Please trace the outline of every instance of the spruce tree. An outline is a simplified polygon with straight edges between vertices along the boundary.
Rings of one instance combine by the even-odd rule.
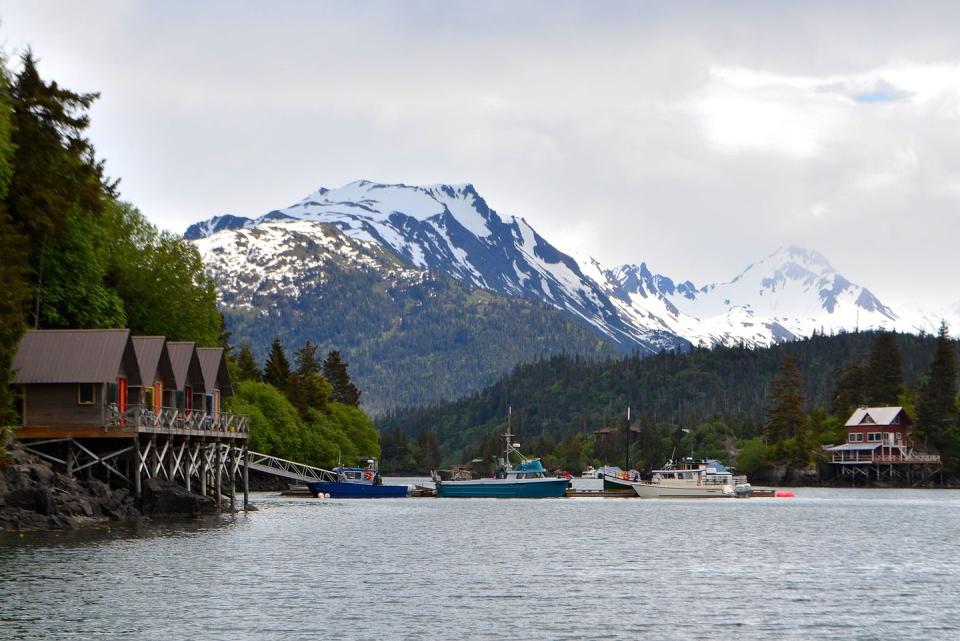
[[[955,346],[949,335],[947,324],[943,322],[939,330],[935,354],[928,371],[926,381],[921,390],[917,408],[916,434],[923,439],[925,444],[941,451],[956,445],[950,442],[952,433],[956,429],[958,421],[957,394],[957,376],[955,358]]]
[[[777,378],[774,380],[772,393],[773,405],[769,413],[764,432],[769,444],[773,445],[787,439],[797,439],[800,443],[806,440],[807,433],[808,419],[803,410],[803,403],[804,399],[801,393],[801,387],[802,381],[795,360],[791,357],[785,356],[780,364]]]
[[[871,356],[867,372],[867,395],[872,406],[894,406],[898,404],[900,395],[903,391],[903,377],[900,354],[894,335],[890,332],[882,331],[877,336]]]
[[[323,374],[333,387],[333,397],[335,401],[348,405],[359,406],[360,391],[351,381],[347,370],[348,364],[342,361],[339,351],[334,350],[328,353],[323,365]]]
[[[11,140],[12,126],[12,111],[8,94],[9,86],[5,68],[0,63],[0,293],[0,372],[0,428],[11,420],[12,400],[10,384],[12,378],[11,365],[25,327],[23,309],[28,293],[23,271],[26,241],[14,224],[7,207],[8,188],[13,171],[14,146]]]
[[[265,364],[263,375],[263,381],[282,391],[288,391],[290,387],[290,378],[291,373],[290,364],[285,354],[278,336],[272,342],[270,353]]]
[[[241,346],[239,354],[237,358],[237,380],[244,381],[261,381],[261,373],[258,367],[249,344],[244,342]]]
[[[108,202],[116,196],[115,185],[104,178],[102,162],[96,161],[93,147],[84,135],[89,123],[87,111],[99,94],[73,92],[41,79],[32,52],[28,51],[22,56],[22,69],[11,86],[13,162],[14,168],[6,201],[13,224],[27,242],[26,273],[33,291],[27,310],[34,326],[71,326],[78,327],[115,326],[125,322],[120,298],[103,283],[108,266],[104,249],[108,243],[106,229],[94,223],[104,214]]]
[[[307,340],[303,347],[295,351],[295,361],[297,365],[297,372],[303,378],[307,377],[310,373],[320,374],[321,370],[321,365],[316,355],[318,346]]]
[[[832,401],[832,413],[844,419],[850,416],[854,409],[867,403],[868,393],[868,369],[856,363],[849,363],[839,368],[836,372],[836,381]]]

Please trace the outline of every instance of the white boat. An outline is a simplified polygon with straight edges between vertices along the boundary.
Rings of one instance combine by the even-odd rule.
[[[671,461],[667,463],[663,469],[653,471],[653,475],[651,481],[642,481],[631,484],[639,498],[722,498],[735,496],[740,478],[734,477],[731,471],[717,461],[711,460],[694,462],[691,458],[676,465]]]
[[[581,473],[581,478],[586,479],[590,479],[597,478],[597,470],[593,466],[589,466],[589,467]]]

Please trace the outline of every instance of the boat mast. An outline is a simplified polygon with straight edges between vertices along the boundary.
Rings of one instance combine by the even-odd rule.
[[[628,404],[627,411],[625,434],[625,464],[624,471],[630,471],[630,413],[631,409]]]
[[[504,435],[506,440],[505,447],[505,455],[504,459],[505,463],[505,467],[511,466],[509,457],[512,447],[511,445],[513,436],[512,433],[512,405],[508,407],[508,424],[506,434]]]

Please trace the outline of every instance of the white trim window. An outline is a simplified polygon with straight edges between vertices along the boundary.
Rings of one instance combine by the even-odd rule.
[[[867,434],[867,442],[881,442],[883,439],[883,434],[880,432],[871,432]]]
[[[850,432],[848,435],[848,442],[863,442],[863,433],[859,432]]]

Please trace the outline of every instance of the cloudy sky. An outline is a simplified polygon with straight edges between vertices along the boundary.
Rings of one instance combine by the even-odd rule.
[[[199,219],[224,212],[252,216],[292,203],[320,186],[335,187],[359,178],[411,184],[471,182],[499,213],[522,216],[560,248],[590,253],[609,265],[645,261],[654,270],[699,283],[727,279],[784,243],[820,250],[846,277],[869,287],[886,303],[940,306],[960,299],[960,61],[960,3],[787,3],[345,2],[338,3],[128,2],[0,2],[0,41],[10,57],[29,44],[41,60],[41,72],[74,90],[101,91],[90,133],[112,176],[121,177],[122,194],[161,227],[179,231]]]

